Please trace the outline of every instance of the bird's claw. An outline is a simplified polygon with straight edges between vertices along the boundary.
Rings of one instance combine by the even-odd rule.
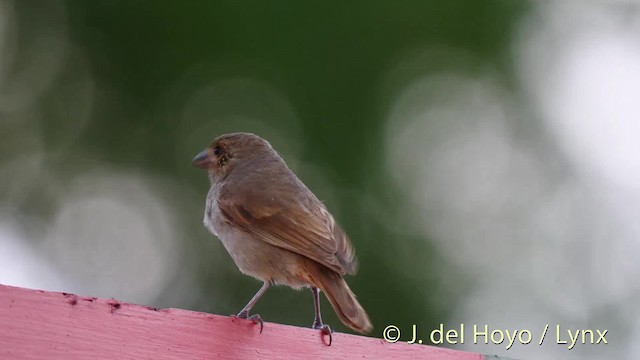
[[[259,324],[260,326],[260,334],[262,333],[263,329],[263,320],[260,315],[256,314],[251,316],[248,318],[254,322],[254,324]]]
[[[241,319],[245,319],[250,320],[255,324],[259,324],[260,326],[260,334],[262,333],[263,329],[263,320],[259,314],[255,314],[250,316],[248,311],[242,311],[236,315],[232,315],[233,317]]]
[[[327,335],[329,336],[329,341],[327,345],[327,346],[331,346],[332,342],[332,332],[333,332],[329,325],[325,324],[314,324],[313,327],[315,329],[320,330],[320,333],[324,340],[324,336]]]

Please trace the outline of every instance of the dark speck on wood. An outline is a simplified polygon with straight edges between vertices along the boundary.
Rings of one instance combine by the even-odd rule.
[[[107,302],[107,303],[111,308],[111,313],[113,313],[117,310],[120,309],[121,305],[120,302],[114,299],[112,299]]]
[[[63,293],[63,294],[67,300],[68,303],[73,306],[77,305],[78,302],[77,297],[75,294]]]

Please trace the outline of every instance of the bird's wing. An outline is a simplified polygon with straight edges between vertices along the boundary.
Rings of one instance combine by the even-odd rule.
[[[269,196],[259,189],[254,188],[248,191],[239,192],[227,187],[222,187],[218,200],[218,205],[227,222],[272,245],[294,252],[311,259],[341,274],[348,273],[352,274],[356,272],[357,264],[355,252],[343,230],[336,224],[332,216],[321,202],[314,196],[307,196],[306,192],[292,191],[279,192],[282,196],[277,197]]]

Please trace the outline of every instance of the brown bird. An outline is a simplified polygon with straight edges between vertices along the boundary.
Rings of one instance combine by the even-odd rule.
[[[192,162],[194,166],[207,169],[211,185],[206,201],[204,225],[219,238],[242,273],[249,275],[263,282],[262,287],[236,316],[245,319],[250,319],[262,326],[262,318],[258,315],[248,316],[251,309],[271,285],[287,285],[295,289],[309,286],[312,292],[315,314],[313,329],[320,329],[323,335],[329,335],[329,346],[331,342],[331,328],[322,322],[319,301],[319,290],[323,291],[339,317],[346,326],[361,333],[369,333],[372,328],[369,318],[343,278],[344,274],[355,274],[357,267],[355,252],[348,238],[322,203],[288,167],[284,161],[266,140],[249,133],[232,133],[216,137],[208,148],[196,155]]]

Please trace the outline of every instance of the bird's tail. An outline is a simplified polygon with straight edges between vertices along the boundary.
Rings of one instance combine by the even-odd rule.
[[[309,261],[308,272],[311,277],[311,283],[317,285],[326,295],[334,310],[342,322],[347,326],[355,331],[362,333],[369,333],[373,327],[366,312],[358,302],[355,295],[351,290],[341,275],[313,261]]]

